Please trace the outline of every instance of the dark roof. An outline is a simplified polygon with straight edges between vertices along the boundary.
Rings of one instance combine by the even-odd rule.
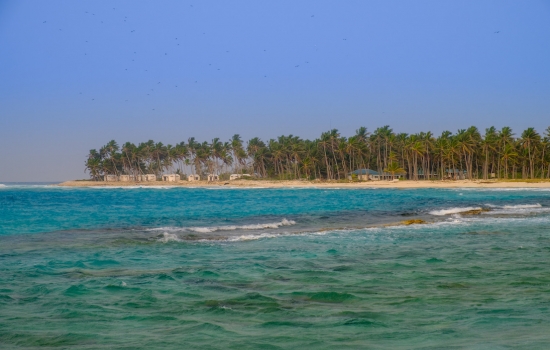
[[[378,172],[370,169],[358,169],[354,171],[349,174],[362,175],[367,175],[365,174],[372,175],[380,175]]]

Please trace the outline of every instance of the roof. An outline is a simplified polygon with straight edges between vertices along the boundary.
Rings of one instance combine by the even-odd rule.
[[[362,175],[367,175],[365,174],[372,175],[380,175],[378,172],[370,169],[358,169],[354,171],[349,174]]]

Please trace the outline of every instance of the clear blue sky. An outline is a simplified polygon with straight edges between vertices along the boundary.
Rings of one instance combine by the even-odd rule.
[[[477,125],[481,130],[489,126],[511,126],[517,134],[530,125],[541,131],[550,125],[550,1],[361,1],[253,1],[58,1],[0,0],[0,181],[51,181],[82,178],[87,150],[100,147],[110,140],[139,142],[151,139],[173,144],[193,136],[200,140],[225,139],[238,132],[246,140],[255,136],[267,139],[286,133],[313,139],[331,127],[349,136],[361,125],[371,130],[389,123],[396,131],[412,133],[428,129],[436,133]]]

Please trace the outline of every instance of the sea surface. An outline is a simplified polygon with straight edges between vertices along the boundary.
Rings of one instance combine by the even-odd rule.
[[[0,348],[115,349],[550,349],[550,189],[255,189],[217,188],[65,188],[40,184],[0,184]],[[402,225],[403,220],[424,220],[426,224]]]

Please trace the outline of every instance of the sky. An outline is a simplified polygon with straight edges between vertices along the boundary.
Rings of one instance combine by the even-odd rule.
[[[350,136],[362,125],[370,131],[387,124],[397,132],[454,131],[474,125],[480,128],[510,126],[518,136],[526,127],[535,127],[541,132],[550,125],[550,1],[478,1],[406,1],[324,0],[146,1],[0,0],[0,182],[21,181],[60,181],[85,178],[84,163],[89,150],[111,141],[140,143],[150,139],[172,145],[192,137],[204,142],[216,137],[226,140],[238,133],[246,141],[255,136],[264,139],[290,134],[312,139],[333,127],[344,136]]]

